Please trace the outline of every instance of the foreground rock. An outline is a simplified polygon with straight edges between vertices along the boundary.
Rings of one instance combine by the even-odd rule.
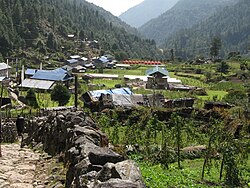
[[[40,147],[48,153],[53,156],[60,154],[65,165],[68,168],[66,178],[66,183],[65,187],[79,188],[112,187],[140,188],[145,187],[142,178],[139,168],[133,161],[124,161],[124,157],[116,153],[109,148],[108,139],[106,135],[100,131],[94,121],[84,113],[80,111],[74,112],[63,112],[51,113],[47,118],[37,118],[30,121],[27,126],[28,136],[25,140],[25,144],[30,144],[34,147]]]

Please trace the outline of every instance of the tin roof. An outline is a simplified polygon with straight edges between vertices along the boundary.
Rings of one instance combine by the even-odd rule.
[[[0,63],[0,70],[3,70],[8,68],[9,69],[12,67],[10,66],[7,67],[7,64],[5,63]]]
[[[59,81],[64,81],[68,80],[72,78],[65,69],[61,68],[57,68],[59,69],[51,70],[37,70],[37,72],[30,78],[35,79],[42,80]]]
[[[133,94],[131,90],[128,88],[117,88],[115,89],[103,90],[99,90],[89,91],[89,94],[93,97],[97,99],[98,98],[103,94],[109,94],[111,95],[116,94],[127,95],[131,95]]]
[[[167,70],[158,66],[155,66],[155,67],[146,71],[146,74],[149,76],[153,75],[158,72],[164,75],[164,76],[168,76],[169,74]]]
[[[38,69],[27,69],[25,72],[26,75],[34,75],[37,70]]]
[[[52,85],[53,87],[54,81],[43,80],[29,79],[25,79],[19,86],[19,87],[30,88],[40,89],[47,90],[51,89]]]

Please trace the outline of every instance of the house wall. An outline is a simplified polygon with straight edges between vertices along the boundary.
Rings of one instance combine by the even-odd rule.
[[[7,74],[7,69],[3,69],[1,70],[0,71],[0,76],[4,76],[4,78]]]
[[[148,89],[164,89],[168,88],[168,83],[166,78],[165,77],[164,79],[162,74],[156,74],[152,77],[149,77],[147,82],[146,87]]]

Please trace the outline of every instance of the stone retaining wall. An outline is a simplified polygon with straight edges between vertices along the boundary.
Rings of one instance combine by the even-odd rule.
[[[108,139],[106,135],[99,130],[95,122],[87,115],[83,111],[68,112],[52,112],[49,116],[40,118],[35,118],[29,121],[26,130],[28,133],[28,137],[24,140],[24,144],[28,144],[33,146],[42,145],[43,150],[53,156],[60,154],[62,154],[65,165],[68,168],[66,180],[66,187],[79,188],[109,188],[116,187],[137,188],[146,187],[144,185],[139,167],[133,161],[124,159],[124,157],[116,153],[109,148]]]

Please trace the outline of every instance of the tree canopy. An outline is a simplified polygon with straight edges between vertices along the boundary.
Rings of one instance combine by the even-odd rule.
[[[62,106],[63,106],[68,103],[69,100],[71,95],[70,94],[70,93],[66,86],[65,86],[61,83],[60,83],[56,84],[56,85],[51,92],[51,98],[53,101],[57,101],[61,107]]]

